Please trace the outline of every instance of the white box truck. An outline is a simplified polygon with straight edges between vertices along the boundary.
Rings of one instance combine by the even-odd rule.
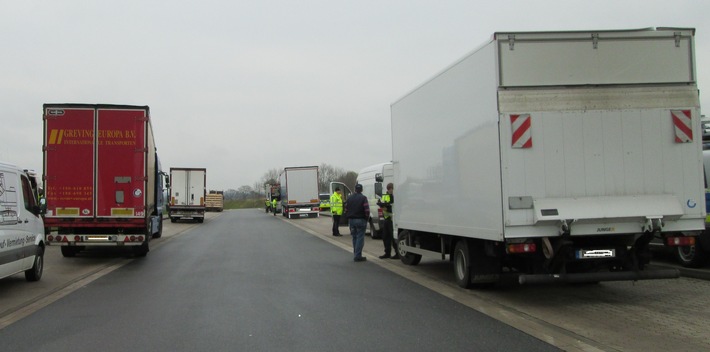
[[[206,168],[195,168],[173,167],[170,170],[169,188],[170,194],[168,212],[171,222],[175,222],[178,220],[194,220],[200,223],[204,222],[206,207],[205,203],[206,195]]]
[[[318,184],[318,166],[303,166],[301,167],[287,167],[279,174],[280,196],[280,200],[283,216],[288,218],[311,217],[318,217],[320,209],[319,191]]]
[[[369,222],[369,227],[365,234],[369,233],[372,238],[381,238],[381,231],[384,226],[384,218],[382,210],[377,204],[377,201],[386,190],[386,184],[393,183],[394,176],[392,162],[385,162],[371,165],[360,170],[357,177],[356,183],[363,185],[363,189],[362,194],[368,198],[370,209],[371,218]]]
[[[689,245],[704,226],[705,217],[699,99],[694,59],[694,29],[672,28],[653,28],[633,30],[556,32],[495,32],[492,39],[391,105],[391,113],[395,193],[394,220],[399,251],[404,263],[415,265],[428,253],[453,262],[456,281],[462,287],[497,282],[504,273],[516,274],[520,284],[546,282],[588,282],[653,279],[678,277],[677,270],[644,270],[650,259],[649,242],[655,237],[662,237],[667,245]]]

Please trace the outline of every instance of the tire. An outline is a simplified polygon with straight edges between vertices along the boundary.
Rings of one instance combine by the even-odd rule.
[[[399,255],[402,262],[407,265],[416,265],[420,263],[422,256],[418,254],[410,253],[403,249],[403,245],[410,241],[411,233],[406,230],[401,232],[398,236],[397,241],[398,245],[397,246],[397,252]]]
[[[454,266],[454,272],[456,283],[463,288],[471,288],[471,252],[470,252],[467,240],[461,240],[456,243],[454,254],[453,262]]]
[[[35,256],[32,268],[25,271],[25,277],[27,281],[34,282],[39,281],[42,276],[44,263],[43,259],[44,253],[44,247],[39,247]]]
[[[133,248],[134,255],[138,257],[146,257],[150,249],[149,248],[149,241],[145,241],[142,245],[134,247]]]
[[[170,219],[171,223],[175,223],[177,220],[178,219],[174,218],[171,217]]]
[[[694,268],[698,268],[703,266],[707,262],[708,256],[706,252],[698,245],[694,245],[692,246],[683,246],[677,247],[675,253],[678,261],[683,267]]]
[[[472,240],[462,239],[456,243],[453,255],[455,277],[458,285],[464,288],[484,288],[495,284],[500,281],[501,265],[500,260],[495,257],[487,256],[485,248],[485,242],[478,240]]]
[[[77,247],[73,246],[61,246],[61,252],[63,256],[67,258],[73,257],[77,256],[75,255],[81,250]]]
[[[160,238],[162,237],[163,221],[162,216],[159,221],[159,226],[158,230],[154,235],[153,233],[152,238],[156,238],[154,239]]]
[[[204,222],[204,218],[198,218],[197,221],[197,223],[203,223]]]

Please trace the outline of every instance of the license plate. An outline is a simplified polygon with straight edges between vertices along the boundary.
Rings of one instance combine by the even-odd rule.
[[[90,235],[85,237],[88,239],[86,240],[91,241],[107,241],[109,240],[109,236],[104,236]]]
[[[615,258],[615,249],[598,249],[590,250],[582,249],[577,251],[576,255],[577,259],[589,259],[610,258]]]

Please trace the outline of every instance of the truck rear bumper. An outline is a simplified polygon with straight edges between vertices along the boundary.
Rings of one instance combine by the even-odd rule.
[[[141,235],[133,235],[115,234],[107,235],[103,234],[97,235],[87,235],[83,234],[79,235],[49,234],[47,238],[46,244],[54,246],[139,246],[149,239],[147,236]]]
[[[560,274],[550,274],[520,275],[517,280],[521,285],[526,284],[546,284],[559,282],[568,283],[581,283],[590,282],[613,281],[634,281],[660,279],[671,279],[680,277],[680,273],[678,269],[653,269],[655,270],[640,271],[606,272],[584,273]]]

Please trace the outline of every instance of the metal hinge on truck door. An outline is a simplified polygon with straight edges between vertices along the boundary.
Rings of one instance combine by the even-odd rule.
[[[681,32],[674,32],[675,46],[676,47],[680,47]]]
[[[598,45],[599,35],[598,33],[593,33],[592,36],[593,45],[593,49],[598,49]]]
[[[515,35],[511,35],[513,34],[509,35],[508,34],[509,46],[509,50],[512,51],[514,50]]]

